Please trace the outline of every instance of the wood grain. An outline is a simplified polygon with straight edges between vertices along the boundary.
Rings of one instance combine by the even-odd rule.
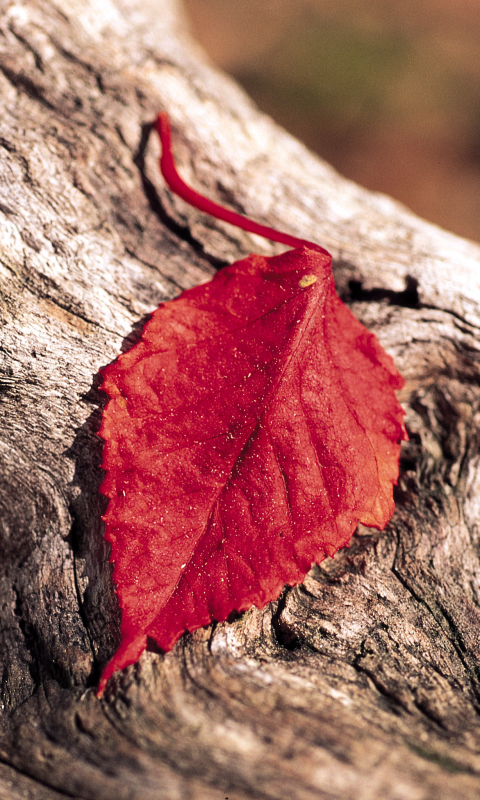
[[[0,122],[0,315],[1,513],[0,622],[1,650],[0,798],[134,800],[314,800],[426,800],[480,796],[479,419],[480,248],[421,221],[389,198],[369,193],[345,180],[264,117],[233,82],[213,70],[187,35],[177,3],[148,0],[3,0],[0,10],[0,90],[4,107]],[[318,242],[333,252],[338,291],[390,352],[408,382],[402,394],[411,441],[404,447],[396,513],[384,533],[361,528],[349,548],[311,570],[303,585],[287,591],[272,605],[182,638],[168,656],[151,652],[112,680],[101,703],[94,695],[100,669],[117,646],[119,618],[100,521],[105,502],[99,494],[101,443],[96,433],[100,417],[99,371],[135,338],[155,305],[206,279],[220,266],[250,252],[277,252],[273,245],[207,218],[170,194],[157,171],[158,146],[149,127],[159,109],[168,109],[173,121],[177,157],[184,177],[213,198],[268,224]]]

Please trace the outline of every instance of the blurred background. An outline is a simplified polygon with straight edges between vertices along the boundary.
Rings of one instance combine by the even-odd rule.
[[[424,217],[463,236],[480,241],[480,0],[184,0],[193,33],[217,65],[236,77],[260,107],[343,174],[366,187],[390,194]]]

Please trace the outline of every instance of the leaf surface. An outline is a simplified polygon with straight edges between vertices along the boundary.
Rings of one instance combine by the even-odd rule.
[[[212,280],[159,307],[145,327],[140,343],[103,370],[103,387],[110,399],[104,411],[100,434],[105,441],[102,467],[108,472],[100,490],[110,499],[105,518],[106,538],[111,543],[115,585],[122,613],[121,646],[102,674],[99,695],[113,672],[135,662],[151,638],[163,650],[169,650],[185,630],[191,631],[254,605],[261,607],[277,597],[285,584],[299,584],[312,566],[348,543],[358,523],[383,528],[393,513],[393,485],[397,482],[400,441],[406,437],[402,410],[394,394],[404,381],[374,335],[363,327],[336,295],[329,256],[312,244],[269,258],[253,255],[220,271]]]

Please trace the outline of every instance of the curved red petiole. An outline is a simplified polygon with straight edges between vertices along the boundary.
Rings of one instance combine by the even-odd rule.
[[[160,160],[160,169],[165,180],[170,189],[188,203],[202,211],[236,226],[242,229],[269,239],[295,248],[305,246],[312,248],[325,254],[330,255],[327,250],[316,244],[273,229],[255,222],[212,201],[200,194],[185,183],[178,173],[176,167],[172,151],[171,138],[171,132],[168,114],[162,111],[158,116],[156,122],[156,129],[160,137],[162,148],[162,152]]]

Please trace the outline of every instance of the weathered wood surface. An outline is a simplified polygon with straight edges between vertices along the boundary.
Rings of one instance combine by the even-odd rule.
[[[480,248],[424,223],[385,197],[371,194],[347,182],[262,116],[230,81],[209,68],[182,31],[174,0],[2,0],[0,23],[0,210],[1,344],[0,348],[1,474],[1,610],[2,714],[0,742],[0,800],[75,798],[110,800],[244,800],[263,797],[275,800],[418,800],[480,797],[480,527],[479,408]],[[403,395],[411,441],[405,446],[395,516],[384,533],[362,529],[345,551],[311,571],[304,585],[287,591],[277,604],[183,638],[168,656],[146,653],[138,663],[113,679],[101,703],[94,691],[100,668],[116,647],[119,620],[100,523],[101,511],[98,370],[114,358],[156,304],[205,279],[221,264],[254,250],[273,253],[269,244],[207,218],[169,194],[157,172],[158,145],[147,127],[161,107],[172,115],[178,158],[184,174],[209,195],[264,222],[319,242],[333,252],[338,290],[393,355],[407,382]]]

